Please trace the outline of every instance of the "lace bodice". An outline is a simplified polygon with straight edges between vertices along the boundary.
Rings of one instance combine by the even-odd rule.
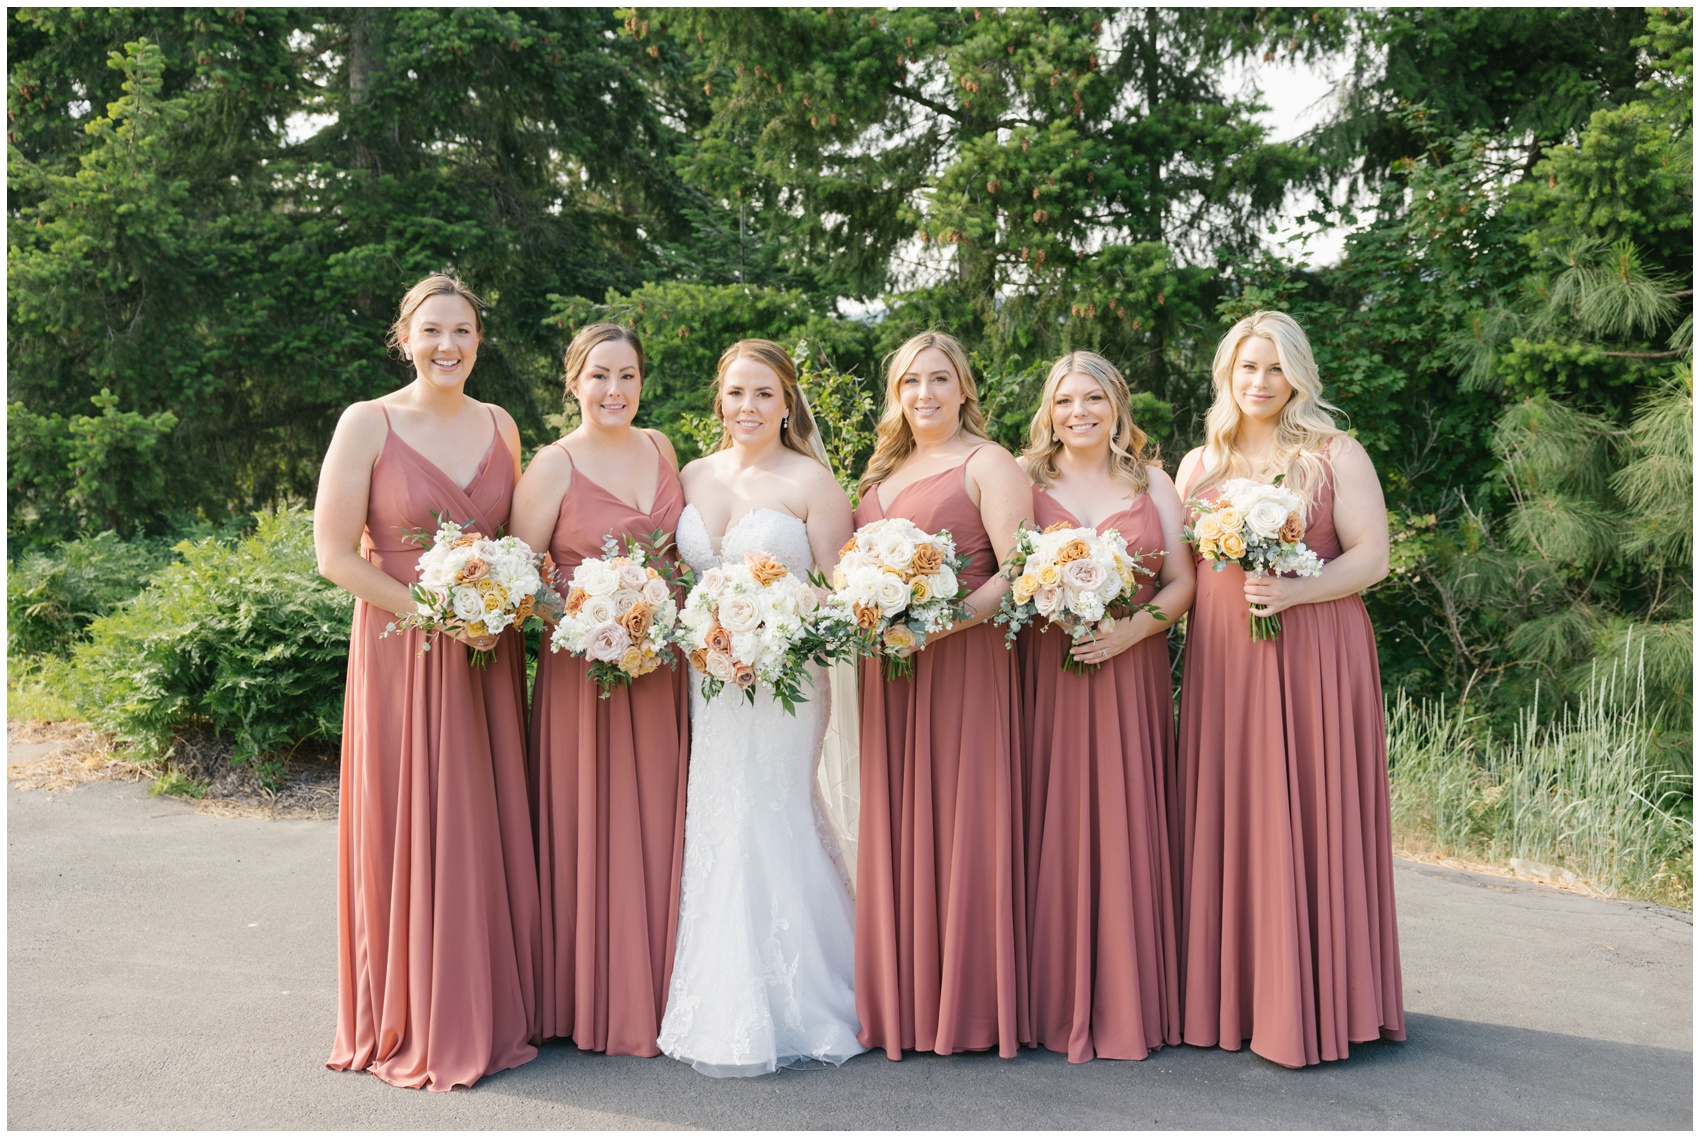
[[[719,554],[715,552],[700,511],[694,504],[685,506],[677,527],[676,540],[680,554],[696,574],[729,562],[741,561],[747,553],[759,551],[771,554],[799,577],[805,577],[814,562],[805,523],[794,516],[766,507],[748,512],[728,529]]]

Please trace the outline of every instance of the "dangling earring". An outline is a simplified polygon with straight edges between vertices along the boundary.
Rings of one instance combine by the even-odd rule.
[[[782,418],[782,432],[788,429],[789,423],[789,413]]]

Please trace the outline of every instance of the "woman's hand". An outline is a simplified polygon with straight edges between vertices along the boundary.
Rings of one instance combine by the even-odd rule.
[[[475,637],[468,634],[464,628],[456,630],[446,630],[452,638],[461,642],[476,651],[489,651],[495,648],[499,642],[498,636],[493,634]]]
[[[1105,633],[1095,631],[1089,636],[1073,645],[1069,655],[1082,664],[1095,665],[1101,664],[1125,651],[1143,638],[1138,628],[1131,619],[1121,618],[1115,620],[1110,631]]]
[[[1294,606],[1310,602],[1308,579],[1248,573],[1245,578],[1244,594],[1254,616],[1262,617],[1273,616]]]

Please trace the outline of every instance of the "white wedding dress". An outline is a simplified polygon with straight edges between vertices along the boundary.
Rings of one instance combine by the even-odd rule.
[[[815,683],[792,717],[762,688],[753,705],[732,685],[710,702],[700,694],[700,676],[691,676],[692,729],[680,922],[672,978],[658,1042],[661,1051],[713,1077],[759,1075],[784,1067],[836,1065],[863,1051],[853,993],[854,909],[842,856],[816,790],[816,774],[831,699],[824,671],[816,668]],[[770,509],[755,510],[734,524],[717,555],[696,506],[687,505],[676,529],[679,552],[697,574],[756,550],[770,553],[801,577],[813,559],[804,525],[795,517]]]

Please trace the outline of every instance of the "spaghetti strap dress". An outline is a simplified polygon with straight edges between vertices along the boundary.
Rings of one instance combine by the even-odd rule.
[[[1027,874],[1032,1022],[1039,1044],[1079,1064],[1095,1057],[1138,1060],[1159,1047],[1180,1042],[1178,970],[1167,802],[1174,782],[1174,719],[1167,637],[1160,632],[1147,637],[1085,675],[1063,671],[1062,663],[1073,642],[1064,631],[1035,625],[1023,631],[1020,652],[1027,775]],[[1161,566],[1164,537],[1159,513],[1149,495],[1143,494],[1096,526],[1120,532],[1138,563],[1154,574]],[[1037,527],[1081,524],[1051,494],[1036,486],[1033,509]],[[1156,594],[1154,578],[1141,576],[1133,604],[1146,603]]]
[[[525,645],[517,630],[504,631],[488,670],[472,668],[467,645],[438,634],[426,652],[424,632],[383,635],[394,615],[355,600],[345,698],[338,838],[338,1025],[329,1067],[368,1071],[397,1086],[447,1090],[536,1057],[539,924],[537,885],[525,770]],[[512,456],[498,429],[470,485],[462,488],[391,429],[372,471],[362,555],[402,584],[414,584],[421,548],[405,539],[408,530],[437,528],[433,512],[492,536],[507,523],[515,481]]]
[[[861,1043],[898,1060],[909,1049],[949,1053],[995,1048],[1005,1058],[1033,1040],[1028,1019],[1023,822],[1018,676],[1000,628],[985,624],[946,636],[917,654],[912,678],[887,681],[879,658],[861,661],[860,789],[855,938],[855,989]],[[974,590],[997,571],[997,559],[979,511],[964,486],[966,460],[961,466],[916,481],[882,504],[877,485],[864,494],[854,517],[858,527],[885,517],[905,517],[928,533],[949,530],[959,554],[972,557],[960,580]]]
[[[1282,611],[1282,632],[1276,640],[1252,642],[1242,569],[1201,567],[1184,653],[1179,732],[1181,771],[1181,950],[1185,1043],[1238,1050],[1247,1039],[1254,1053],[1291,1068],[1347,1057],[1350,1043],[1405,1037],[1391,851],[1385,720],[1375,641],[1363,600],[1358,594]],[[1327,463],[1325,478],[1314,494],[1305,541],[1326,562],[1343,553],[1333,522],[1334,473]]]
[[[639,1056],[659,1055],[657,1043],[674,961],[680,899],[689,741],[689,692],[685,667],[662,667],[601,699],[585,658],[544,650],[538,663],[530,736],[530,770],[534,782],[539,873],[543,911],[541,1023],[544,1038],[570,1038],[580,1049]],[[678,476],[656,449],[659,472],[654,500],[647,511],[626,504],[576,468],[558,514],[549,549],[564,583],[584,558],[601,556],[605,536],[642,538],[660,529],[671,541],[685,503]]]

